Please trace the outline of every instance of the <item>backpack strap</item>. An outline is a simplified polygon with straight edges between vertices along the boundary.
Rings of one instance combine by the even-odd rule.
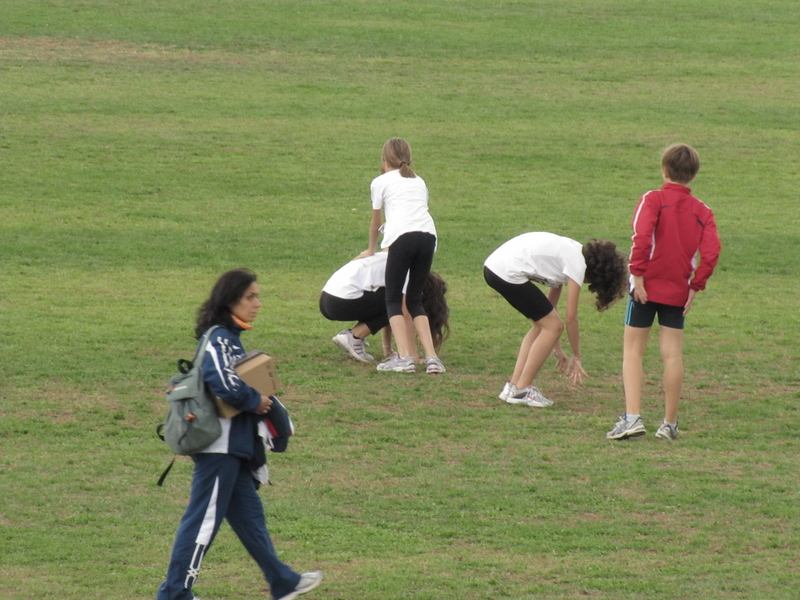
[[[176,460],[177,454],[175,454],[169,464],[160,477],[157,483],[158,486],[162,486],[166,478],[173,466]]]
[[[209,328],[204,334],[200,343],[197,349],[197,351],[193,360],[193,365],[197,364],[198,359],[200,359],[205,351],[208,342],[212,334],[215,330],[219,328],[218,324]]]

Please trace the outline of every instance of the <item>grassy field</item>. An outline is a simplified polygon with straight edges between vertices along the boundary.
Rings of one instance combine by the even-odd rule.
[[[261,492],[281,557],[299,570],[323,568],[327,580],[309,598],[448,600],[571,598],[792,599],[800,566],[798,470],[800,220],[798,214],[800,19],[796,1],[518,1],[442,0],[406,5],[374,1],[2,0],[0,12],[0,599],[151,599],[164,574],[174,532],[187,498],[192,462],[182,458],[162,489],[154,484],[171,456],[154,431],[164,412],[163,389],[179,358],[191,355],[194,312],[222,270],[245,265],[259,273],[265,309],[244,344],[274,354],[298,433],[287,453],[270,459],[275,485]],[[611,238],[627,251],[631,213],[642,192],[660,186],[660,151],[677,140],[694,145],[704,163],[692,191],[714,209],[723,243],[721,264],[687,319],[682,439],[666,444],[650,435],[629,443],[609,443],[603,436],[623,409],[620,369],[623,305],[598,315],[587,293],[580,303],[586,384],[577,390],[547,366],[539,385],[557,403],[545,411],[508,406],[495,398],[511,369],[526,322],[482,281],[481,262],[502,242],[525,231],[548,230],[578,239]],[[433,267],[449,281],[452,334],[441,353],[449,372],[441,377],[389,376],[347,360],[328,340],[342,327],[319,316],[318,292],[331,273],[366,247],[370,181],[378,172],[382,142],[396,134],[411,141],[417,171],[427,180],[441,244]],[[204,565],[197,592],[203,600],[241,600],[267,596],[264,580],[226,525]],[[657,343],[648,356],[644,418],[652,434],[662,414]]]

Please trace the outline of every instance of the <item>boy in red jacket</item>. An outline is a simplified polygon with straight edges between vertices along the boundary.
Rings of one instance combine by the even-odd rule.
[[[659,439],[674,440],[678,435],[677,413],[683,378],[682,350],[684,319],[691,307],[696,292],[703,290],[717,263],[721,248],[713,213],[706,205],[691,195],[688,185],[700,168],[699,158],[695,150],[685,144],[676,144],[667,148],[662,157],[662,169],[665,183],[660,190],[647,192],[638,203],[632,221],[633,232],[629,266],[631,277],[631,294],[628,301],[624,332],[623,371],[626,411],[606,437],[615,440],[637,437],[647,433],[640,415],[643,374],[643,358],[654,317],[658,314],[661,357],[664,365],[663,382],[665,397],[665,418],[655,434]]]

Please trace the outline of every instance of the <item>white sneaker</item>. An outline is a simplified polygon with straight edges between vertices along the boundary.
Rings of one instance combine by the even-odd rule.
[[[663,419],[662,423],[656,432],[655,435],[656,438],[668,440],[674,440],[678,438],[678,426],[677,422],[674,426],[669,424]]]
[[[505,401],[510,404],[527,404],[527,398],[529,389],[533,386],[529,386],[521,390],[517,388],[514,384],[509,384],[509,389],[508,394]]]
[[[535,407],[547,407],[553,405],[553,401],[543,396],[540,390],[534,386],[529,386],[527,394],[525,398],[525,402],[528,406]]]
[[[286,595],[281,597],[279,600],[294,600],[298,595],[306,593],[317,587],[321,582],[323,578],[323,575],[321,571],[315,571],[313,572],[303,573],[299,582],[293,591]]]
[[[374,360],[373,356],[367,353],[364,348],[365,344],[364,340],[354,336],[350,330],[345,330],[333,337],[332,341],[343,350],[351,357],[360,362],[369,362]]]
[[[445,373],[446,370],[441,360],[436,356],[431,356],[426,359],[426,373],[431,374],[436,374]]]
[[[513,385],[509,382],[505,382],[503,389],[499,395],[498,396],[499,399],[506,401]]]
[[[388,371],[414,373],[415,371],[415,363],[413,357],[401,357],[396,354],[395,355],[377,365],[377,370],[382,371]]]

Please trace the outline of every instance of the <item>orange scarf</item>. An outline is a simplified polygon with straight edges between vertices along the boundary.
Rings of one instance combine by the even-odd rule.
[[[234,322],[242,328],[242,329],[247,330],[252,330],[253,326],[241,320],[234,315],[232,314],[231,316]]]

